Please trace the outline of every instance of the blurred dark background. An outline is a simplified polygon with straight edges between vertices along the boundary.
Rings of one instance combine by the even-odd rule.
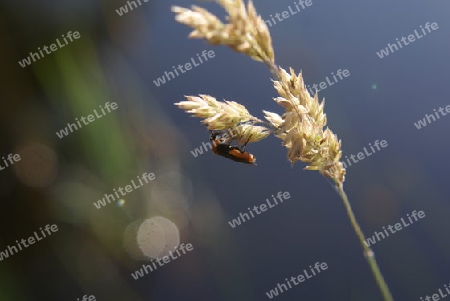
[[[191,30],[175,21],[170,6],[202,5],[223,17],[223,12],[215,3],[186,1],[149,1],[120,17],[116,12],[127,1],[3,1],[0,5],[1,73],[0,157],[18,153],[22,160],[0,172],[0,252],[48,224],[57,224],[59,231],[0,262],[0,300],[76,300],[84,295],[93,295],[99,300],[267,300],[266,292],[318,261],[329,264],[326,271],[278,296],[276,300],[382,300],[341,202],[331,186],[317,172],[303,171],[301,163],[291,168],[280,141],[272,137],[248,147],[259,161],[256,167],[232,162],[208,152],[195,158],[190,152],[208,140],[206,128],[173,105],[187,95],[207,94],[244,104],[253,114],[262,117],[261,109],[281,113],[281,109],[270,99],[276,96],[266,67],[224,47],[216,47],[186,37]],[[325,100],[329,127],[342,139],[344,155],[356,154],[376,140],[387,140],[388,147],[348,168],[345,187],[367,237],[416,210],[423,210],[427,217],[373,245],[380,266],[396,300],[414,300],[432,294],[450,282],[449,197],[449,117],[444,117],[419,130],[413,124],[435,109],[449,105],[448,80],[450,44],[449,2],[435,0],[421,1],[313,1],[313,5],[270,28],[278,65],[303,71],[307,84],[319,83],[339,69],[349,69],[350,76],[319,93]],[[136,281],[130,276],[145,263],[127,253],[126,228],[134,222],[160,215],[173,222],[179,231],[174,234],[181,243],[192,243],[194,250]],[[147,171],[156,174],[155,181],[127,195],[123,200],[96,210],[92,203]],[[289,191],[291,199],[234,229],[226,223],[279,191]],[[117,110],[61,139],[54,133],[109,101],[118,103]],[[438,22],[439,29],[380,60],[375,53],[428,22]],[[17,63],[39,48],[50,44],[69,31],[79,31],[81,38],[23,68]],[[152,82],[177,65],[186,63],[204,50],[214,50],[215,57],[159,87]],[[256,8],[264,19],[295,4],[291,0],[255,1]]]

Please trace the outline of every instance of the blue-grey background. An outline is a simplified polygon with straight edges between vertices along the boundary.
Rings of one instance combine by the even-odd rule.
[[[30,187],[10,170],[1,171],[0,251],[49,222],[59,223],[58,238],[49,238],[0,263],[0,289],[6,300],[75,300],[86,293],[101,300],[267,300],[266,292],[318,261],[327,263],[330,269],[280,295],[276,300],[382,300],[339,198],[327,181],[318,172],[304,171],[301,162],[291,168],[280,141],[272,136],[247,148],[257,157],[257,167],[232,162],[208,152],[195,158],[190,152],[207,140],[208,132],[201,123],[173,105],[187,95],[208,94],[220,99],[233,100],[245,105],[253,115],[262,117],[262,110],[283,113],[271,99],[276,96],[270,80],[271,74],[263,65],[227,48],[187,38],[190,29],[174,21],[170,6],[200,5],[223,17],[223,10],[214,3],[186,1],[150,1],[121,17],[114,11],[127,2],[115,1],[7,1],[1,4],[2,68],[3,91],[1,105],[2,155],[6,155],[24,143],[39,143],[49,146],[58,155],[58,176],[44,187]],[[450,44],[449,4],[444,1],[351,1],[313,0],[313,5],[270,28],[277,65],[303,72],[307,84],[319,83],[338,69],[348,69],[351,75],[318,94],[326,100],[325,110],[329,126],[342,141],[344,155],[356,154],[376,140],[386,140],[389,146],[348,168],[345,187],[364,232],[368,236],[416,210],[423,210],[427,217],[372,246],[395,300],[416,300],[432,294],[450,282],[449,262],[450,258],[448,162],[450,117],[443,117],[419,130],[413,124],[435,109],[449,105],[448,80]],[[130,196],[125,209],[111,205],[98,211],[91,204],[105,193],[136,176],[138,170],[154,171],[158,181],[157,166],[169,170],[175,166],[189,182],[187,222],[180,231],[181,242],[193,244],[195,250],[137,281],[129,275],[143,264],[128,257],[121,243],[124,227],[135,219],[162,214],[145,209],[146,196],[138,192]],[[105,101],[117,101],[119,108],[112,126],[105,117],[61,140],[54,133],[79,116],[86,115]],[[233,230],[227,222],[279,191],[288,191],[292,198]],[[16,63],[43,45],[47,45],[69,30],[81,32],[81,39],[24,68]],[[382,59],[375,54],[397,38],[411,34],[427,22],[437,22],[440,28]],[[204,50],[214,50],[215,57],[159,87],[152,82],[176,65],[186,63]],[[95,176],[96,198],[88,197],[78,189],[64,190],[64,181],[78,170]],[[295,4],[291,0],[255,1],[256,9],[264,19]],[[71,208],[74,203],[84,204],[76,215]],[[88,265],[94,273],[82,271]]]

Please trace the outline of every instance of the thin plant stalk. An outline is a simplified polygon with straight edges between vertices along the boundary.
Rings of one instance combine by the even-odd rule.
[[[394,301],[388,286],[383,276],[375,258],[375,255],[371,248],[365,244],[366,239],[364,234],[362,230],[357,221],[351,205],[345,192],[343,187],[343,183],[336,179],[334,179],[336,185],[336,189],[343,202],[345,208],[351,224],[357,236],[364,251],[364,255],[379,288],[383,297],[384,301]],[[279,71],[278,67],[274,64],[270,62],[266,62],[265,66],[266,65],[274,76],[278,79],[280,79]]]
[[[343,202],[345,208],[351,224],[357,236],[364,251],[364,255],[383,297],[385,301],[392,301],[394,300],[387,284],[385,281],[375,258],[375,255],[371,248],[365,244],[366,239],[357,221],[353,211],[352,207],[344,190],[342,182],[335,181],[336,185],[336,189]]]
[[[286,112],[281,116],[272,112],[264,111],[265,117],[272,126],[268,128],[246,124],[234,139],[249,142],[257,142],[267,137],[270,131],[283,141],[283,145],[288,149],[288,158],[292,165],[298,161],[310,164],[304,169],[318,171],[324,176],[334,180],[337,191],[343,202],[352,226],[363,248],[365,257],[383,297],[384,301],[393,301],[393,298],[378,266],[373,251],[365,244],[366,239],[356,219],[350,203],[342,185],[345,180],[345,168],[340,160],[342,155],[340,139],[328,128],[324,129],[326,122],[326,116],[323,111],[324,101],[320,103],[317,92],[313,97],[308,93],[301,73],[297,74],[291,68],[289,72],[275,64],[275,57],[270,32],[263,19],[257,13],[251,0],[245,5],[244,0],[215,0],[226,10],[228,23],[224,24],[220,19],[205,9],[194,6],[190,9],[179,7],[173,7],[172,11],[176,13],[176,20],[194,29],[188,37],[207,40],[212,45],[225,45],[236,51],[246,55],[256,61],[264,63],[275,77],[274,86],[280,96],[274,99]],[[221,102],[208,95],[200,95],[200,97],[186,96],[187,100],[174,104],[196,117],[202,118],[209,130],[223,130],[240,126],[241,122],[253,121],[257,123],[263,122],[251,115],[243,105],[229,101]]]
[[[383,276],[375,258],[375,255],[371,248],[367,246],[365,242],[366,240],[365,236],[362,230],[357,221],[351,205],[345,192],[343,187],[343,183],[336,179],[334,179],[336,185],[336,189],[343,202],[345,208],[351,224],[357,236],[364,251],[364,255],[378,286],[383,297],[384,301],[394,301],[388,286]],[[270,62],[266,62],[266,65],[274,76],[278,79],[280,79],[279,71],[278,67],[274,64]]]
[[[383,297],[384,301],[392,301],[394,300],[391,294],[388,286],[383,276],[375,258],[375,255],[371,248],[367,246],[365,242],[366,240],[365,236],[362,230],[357,221],[351,205],[345,192],[343,187],[343,183],[336,179],[334,179],[336,185],[336,189],[343,202],[345,208],[351,224],[357,236],[364,251],[364,255],[378,286]],[[278,79],[280,79],[279,70],[277,66],[273,63],[267,62],[266,65],[274,76]]]

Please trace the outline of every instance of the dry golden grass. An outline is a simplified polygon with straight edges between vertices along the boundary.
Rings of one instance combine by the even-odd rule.
[[[225,23],[205,9],[195,6],[190,9],[178,7],[173,7],[177,21],[194,29],[188,37],[203,39],[214,45],[224,45],[257,61],[262,62],[267,66],[274,76],[273,85],[279,96],[273,99],[284,111],[281,115],[263,110],[267,123],[251,115],[243,105],[230,101],[221,102],[210,96],[205,95],[195,96],[186,96],[187,100],[175,104],[179,107],[195,116],[203,119],[203,123],[211,130],[235,130],[231,139],[241,144],[248,142],[256,142],[265,138],[271,133],[282,140],[282,145],[287,148],[287,158],[293,164],[299,161],[307,163],[306,170],[318,170],[324,176],[332,179],[336,185],[336,189],[342,199],[352,226],[364,251],[364,254],[385,301],[393,301],[392,297],[388,287],[380,271],[373,252],[365,243],[365,237],[356,219],[346,194],[343,188],[346,170],[340,160],[342,155],[341,142],[333,132],[326,126],[327,120],[324,110],[324,101],[319,102],[318,94],[311,96],[305,86],[301,72],[297,74],[291,69],[287,71],[275,65],[275,59],[270,32],[263,20],[256,12],[255,8],[250,0],[246,6],[242,0],[217,0],[218,4],[224,8],[227,14]],[[265,124],[267,127],[256,124]]]
[[[270,33],[262,18],[258,16],[251,0],[246,7],[242,1],[228,0],[218,0],[228,14],[227,19],[228,23],[222,23],[219,18],[202,8],[195,6],[190,9],[176,7],[172,9],[176,14],[176,20],[194,29],[189,37],[206,39],[211,44],[228,46],[234,50],[266,64],[275,76],[274,87],[280,97],[274,99],[285,111],[281,116],[276,113],[265,111],[266,118],[273,127],[272,132],[281,139],[283,145],[288,149],[287,157],[292,164],[298,161],[308,163],[307,170],[317,170],[325,176],[343,184],[345,178],[345,170],[340,160],[342,154],[341,149],[341,143],[329,128],[325,128],[326,124],[326,116],[323,111],[324,107],[324,102],[319,103],[318,95],[311,97],[304,84],[302,74],[296,74],[291,68],[290,72],[276,66]],[[222,130],[229,129],[244,122],[251,121],[255,123],[263,123],[259,119],[251,115],[243,105],[231,101],[219,102],[213,97],[205,95],[199,97],[187,96],[187,101],[176,103],[180,108],[202,119],[210,130]],[[254,129],[252,125],[247,125],[246,136],[251,138],[250,142],[255,142],[267,137],[268,129],[260,126]],[[237,135],[235,139],[241,142],[247,140],[241,135]]]

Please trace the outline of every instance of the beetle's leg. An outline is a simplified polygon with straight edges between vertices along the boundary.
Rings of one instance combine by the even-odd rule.
[[[241,152],[245,152],[246,145],[247,145],[252,135],[250,135],[246,142],[243,144]]]

